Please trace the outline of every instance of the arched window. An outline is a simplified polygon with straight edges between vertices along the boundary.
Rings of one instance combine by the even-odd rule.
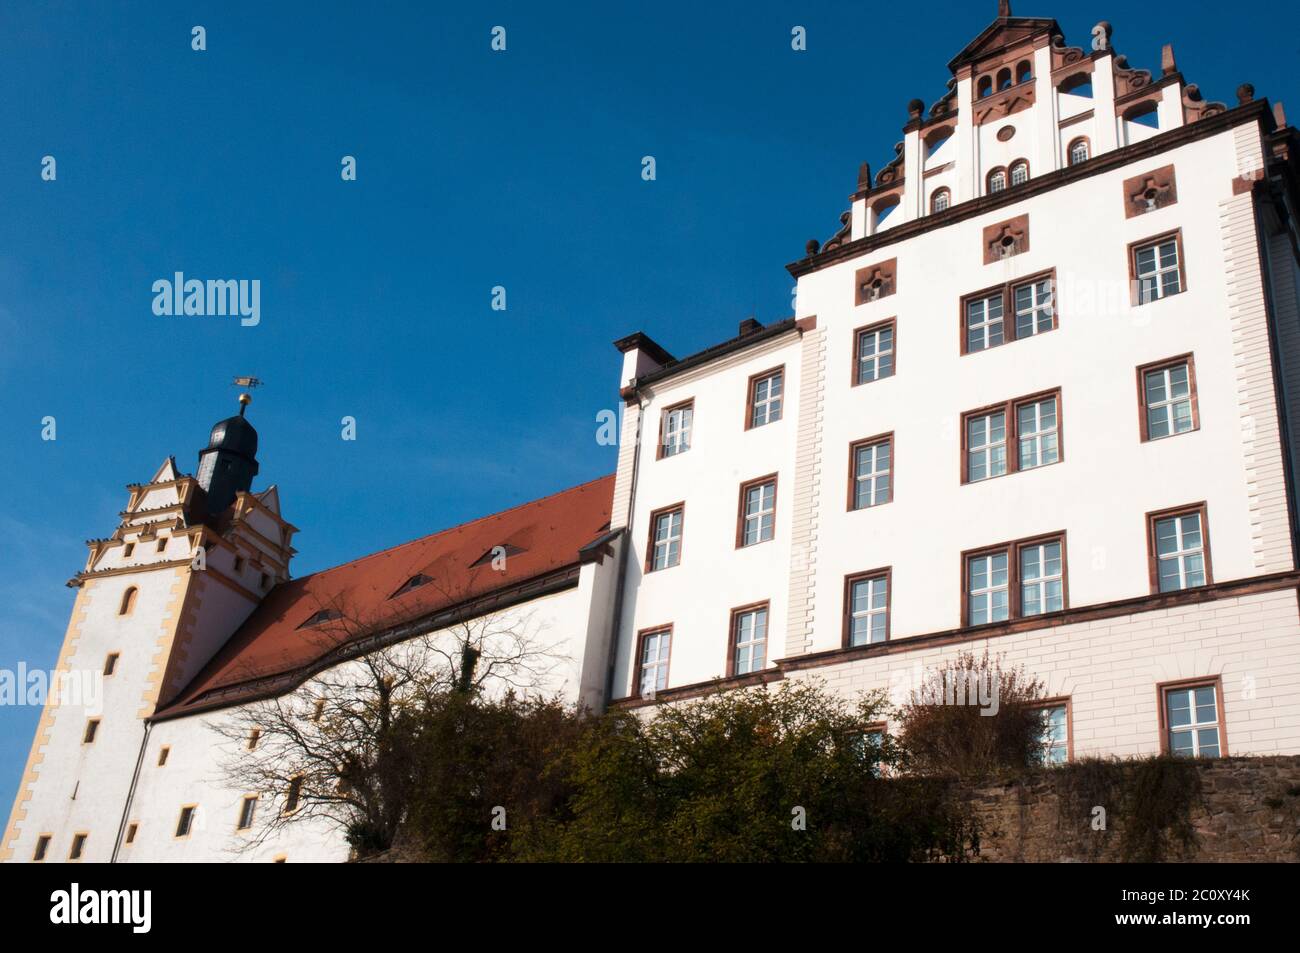
[[[1093,94],[1091,73],[1081,72],[1069,76],[1058,85],[1058,91],[1062,93],[1091,98]]]
[[[1125,113],[1123,117],[1125,121],[1139,124],[1154,129],[1159,129],[1157,106],[1156,101],[1148,101],[1134,107]]]
[[[949,189],[945,187],[941,187],[933,192],[931,198],[931,213],[941,212],[949,208],[951,203],[951,194]]]
[[[119,615],[122,616],[128,615],[133,611],[138,591],[136,587],[129,587],[123,594],[119,609]]]
[[[993,82],[992,77],[987,75],[980,78],[977,85],[977,98],[985,98],[992,94]]]
[[[1000,91],[1010,88],[1012,85],[1012,74],[1010,68],[1004,68],[997,73],[997,89]]]
[[[1032,77],[1032,69],[1029,61],[1021,61],[1016,68],[1016,83],[1018,84],[1029,81]]]
[[[1000,167],[989,172],[987,179],[987,192],[991,194],[1003,191],[1007,186],[1006,171]]]
[[[1085,137],[1080,137],[1071,142],[1068,152],[1068,164],[1072,166],[1081,164],[1089,159],[1089,140]]]
[[[1010,184],[1013,186],[1021,185],[1028,181],[1029,175],[1029,167],[1027,161],[1023,160],[1018,160],[1010,165]]]

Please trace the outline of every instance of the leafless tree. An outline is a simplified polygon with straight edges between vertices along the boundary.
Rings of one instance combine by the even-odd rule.
[[[418,784],[418,744],[422,713],[450,694],[470,698],[483,694],[539,695],[551,690],[557,673],[568,661],[552,643],[534,611],[519,607],[410,622],[361,612],[342,599],[316,605],[321,621],[303,634],[317,644],[320,670],[296,687],[269,685],[263,698],[223,713],[211,725],[228,743],[222,767],[225,785],[234,790],[260,793],[251,828],[232,848],[237,853],[255,849],[288,826],[312,822],[344,831],[357,854],[372,854],[392,845]],[[439,589],[441,605],[456,605],[472,585],[457,593]],[[421,585],[440,586],[430,579]]]

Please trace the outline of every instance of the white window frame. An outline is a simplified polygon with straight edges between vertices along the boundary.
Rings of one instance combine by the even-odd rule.
[[[665,410],[664,415],[662,457],[676,456],[690,449],[693,420],[693,403]]]
[[[848,596],[849,601],[848,640],[850,646],[858,646],[888,641],[889,578],[887,574],[860,576],[850,581]],[[857,609],[859,587],[866,587],[866,609]],[[858,633],[859,622],[865,622],[865,640],[859,640]],[[876,620],[880,620],[880,638],[875,638]]]
[[[855,344],[856,355],[856,373],[855,382],[860,385],[891,377],[894,373],[895,324],[889,323],[862,329],[857,332]],[[864,355],[864,346],[869,340],[872,344],[874,351],[869,355]],[[888,359],[888,373],[880,372],[883,359]],[[885,334],[888,334],[888,347],[881,346]],[[869,365],[872,372],[869,376],[864,372]]]
[[[1062,539],[1051,539],[1027,544],[1018,547],[1018,580],[1020,588],[1020,616],[1025,617],[1060,611],[1065,607],[1064,576],[1064,544]],[[1036,554],[1038,562],[1038,575],[1028,579],[1024,558],[1030,553]],[[1058,584],[1057,595],[1058,605],[1049,607],[1048,586],[1054,582]],[[1056,573],[1046,572],[1049,562],[1047,549],[1056,548]],[[1030,601],[1025,594],[1031,591],[1036,593],[1038,608],[1035,612],[1029,610]]]
[[[766,651],[769,614],[768,606],[764,605],[736,612],[733,619],[732,645],[733,675],[740,675],[760,671],[766,667]],[[762,635],[758,635],[761,626]]]
[[[1174,733],[1190,733],[1192,744],[1191,757],[1202,757],[1201,731],[1213,729],[1215,733],[1215,754],[1207,757],[1223,757],[1223,738],[1219,692],[1217,682],[1163,689],[1163,698],[1167,746],[1170,755],[1179,755],[1174,743]],[[1195,692],[1209,688],[1214,709],[1213,721],[1199,721]],[[1185,725],[1174,726],[1172,699],[1176,696],[1183,696],[1187,698],[1190,721]]]
[[[998,169],[989,175],[988,180],[988,194],[994,194],[1006,190],[1008,181],[1006,170]]]
[[[1177,235],[1171,235],[1154,242],[1136,246],[1133,251],[1135,279],[1138,285],[1138,304],[1147,304],[1183,291]],[[1142,252],[1153,251],[1152,268],[1143,272],[1141,261]],[[1166,248],[1172,249],[1172,264],[1167,264],[1164,260],[1164,252]],[[1175,286],[1172,290],[1167,290],[1166,286],[1171,275]]]
[[[1190,363],[1186,360],[1143,372],[1143,399],[1145,408],[1147,440],[1161,439],[1194,430],[1195,425],[1192,391],[1192,373]],[[1182,383],[1185,393],[1180,396],[1174,396],[1172,372],[1181,369],[1184,376]],[[1158,377],[1164,397],[1155,401],[1151,400],[1150,379]],[[1177,424],[1180,419],[1177,412],[1180,406],[1184,406],[1186,411],[1186,426],[1179,429]],[[1157,436],[1153,431],[1159,415],[1161,425],[1168,428],[1166,433]]]
[[[1011,577],[1010,552],[1004,549],[968,556],[966,562],[967,616],[966,625],[978,625],[1009,620],[1011,616]],[[977,588],[975,581],[977,563],[986,563],[985,575],[987,584]],[[995,562],[998,558],[1002,560],[1003,582],[995,585]],[[977,620],[975,605],[977,598],[985,598],[984,618]],[[1003,593],[1002,615],[994,617],[995,595]]]
[[[753,381],[752,385],[753,389],[750,422],[750,429],[779,421],[782,417],[783,405],[783,371],[779,370]],[[766,391],[760,398],[760,392],[764,385],[768,386]]]
[[[1017,449],[1017,471],[1023,471],[1049,465],[1059,462],[1060,456],[1059,425],[1059,408],[1057,397],[1053,395],[1016,404],[1012,410],[1016,415]],[[1022,426],[1022,411],[1033,409],[1033,427],[1027,430]],[[1044,425],[1044,407],[1047,403],[1051,405],[1051,425]],[[1031,462],[1025,463],[1027,446],[1030,450]]]
[[[1067,702],[1043,704],[1038,710],[1041,714],[1043,723],[1042,746],[1040,757],[1043,765],[1062,764],[1069,762],[1069,711]],[[1052,722],[1053,713],[1060,712],[1060,738],[1054,735],[1055,727]]]
[[[672,629],[666,629],[644,633],[641,645],[639,693],[642,697],[651,696],[667,687],[668,668],[671,650]]]
[[[651,561],[651,571],[657,571],[674,567],[680,564],[682,539],[684,526],[684,511],[679,507],[674,509],[656,514],[654,518],[653,535],[653,549]],[[661,536],[660,527],[667,519],[667,532]]]
[[[1055,329],[1055,299],[1053,279],[1049,276],[1013,285],[1011,291],[1013,313],[1013,328],[1016,340],[1021,340]],[[1030,292],[1028,308],[1021,308],[1020,292],[1026,288]],[[1028,330],[1022,334],[1022,318],[1029,318]],[[1046,327],[1039,327],[1045,316]]]
[[[893,501],[892,465],[894,457],[892,436],[881,440],[871,439],[853,446],[854,485],[853,496],[853,511],[866,509]],[[886,452],[885,466],[880,466],[882,447]],[[870,461],[870,468],[864,470],[863,463],[868,456]],[[866,491],[868,502],[862,503],[864,487],[870,487]]]
[[[1023,160],[1018,160],[1011,165],[1008,171],[1008,179],[1009,185],[1013,187],[1023,184],[1029,180],[1029,167],[1027,161]]]
[[[964,316],[967,354],[998,347],[1005,343],[1005,303],[1003,289],[998,289],[995,293],[965,299]],[[979,305],[978,320],[973,320],[972,307]],[[997,315],[992,315],[994,301],[996,305]],[[978,335],[978,346],[973,336]]]
[[[967,451],[967,482],[971,483],[999,477],[1008,474],[1007,419],[1006,407],[984,413],[965,416]],[[984,421],[985,442],[975,445],[974,424]],[[1001,439],[991,439],[994,430],[993,419],[1001,417]],[[1001,469],[994,473],[995,452],[1000,447],[1002,451]],[[985,471],[983,476],[975,477],[975,463],[977,459],[981,461]]]
[[[1155,517],[1152,522],[1153,546],[1156,563],[1157,589],[1161,592],[1177,591],[1204,586],[1207,582],[1205,529],[1202,511],[1196,510],[1191,512]],[[1175,525],[1173,538],[1176,549],[1168,553],[1160,553],[1160,526],[1171,522]],[[1165,589],[1163,567],[1166,562],[1177,561],[1179,587],[1175,589]],[[1188,561],[1200,556],[1200,582],[1189,584]],[[1194,547],[1186,544],[1190,533],[1184,521],[1196,520],[1196,535],[1199,541]]]
[[[1069,163],[1071,166],[1080,164],[1086,161],[1090,158],[1090,151],[1087,139],[1078,139],[1071,145],[1069,155]],[[1080,156],[1080,150],[1083,152]]]
[[[775,531],[776,479],[767,479],[762,482],[746,485],[744,490],[743,517],[741,532],[741,546],[746,547],[773,540]],[[751,508],[751,503],[757,501],[757,508]],[[751,540],[751,527],[756,531]]]

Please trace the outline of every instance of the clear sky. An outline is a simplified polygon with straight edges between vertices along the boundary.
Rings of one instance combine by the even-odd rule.
[[[6,2],[0,16],[0,481],[10,501],[0,514],[0,668],[53,666],[74,597],[62,584],[85,564],[85,539],[111,534],[129,482],[146,480],[169,453],[190,473],[212,423],[236,410],[233,375],[265,379],[248,414],[261,433],[259,488],[278,483],[285,516],[299,527],[297,576],[612,472],[616,452],[595,442],[597,412],[616,407],[619,358],[610,341],[641,329],[679,356],[728,338],[750,313],[765,323],[790,315],[792,281],[783,266],[835,232],[863,159],[879,170],[892,156],[912,97],[932,103],[945,92],[946,62],[996,16],[996,0],[915,4],[840,2],[469,3]],[[1173,42],[1181,71],[1209,97],[1233,104],[1239,82],[1299,107],[1296,12],[1284,6],[1231,9],[1209,2],[1099,4],[1014,0],[1015,14],[1057,17],[1071,45],[1086,45],[1094,22],[1111,19],[1114,47],[1135,66],[1159,71],[1161,43]],[[194,277],[261,280],[261,324],[243,328],[235,317],[156,317],[151,285],[179,270]],[[6,818],[39,713],[35,707],[0,707],[0,823]],[[506,27],[507,52],[490,51],[492,26]],[[341,181],[342,156],[357,157],[357,181]],[[806,27],[808,50],[791,51],[791,28]],[[207,28],[207,51],[191,50],[192,26]],[[357,418],[357,440],[340,439],[342,416]],[[657,181],[640,178],[644,155],[656,157]],[[56,157],[57,180],[41,180],[43,156]],[[41,440],[43,417],[56,417],[57,441]],[[490,309],[495,285],[506,287],[507,311]]]

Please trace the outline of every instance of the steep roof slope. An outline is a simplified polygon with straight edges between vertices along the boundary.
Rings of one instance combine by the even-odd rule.
[[[609,528],[614,476],[609,476],[288,582],[274,589],[185,689],[157,714],[163,718],[265,694],[267,679],[284,681],[280,691],[288,690],[327,655],[351,641],[528,583],[579,564],[579,550]],[[507,553],[503,568],[493,565],[493,553]],[[344,625],[329,615],[342,616]]]

